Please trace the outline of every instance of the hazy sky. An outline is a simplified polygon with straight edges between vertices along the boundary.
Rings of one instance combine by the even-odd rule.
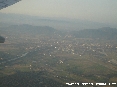
[[[115,23],[116,25],[117,21],[117,0],[23,0],[19,2],[18,3],[4,9],[0,10],[0,12],[9,13],[16,13],[32,15],[47,17],[63,17],[67,18],[80,19],[94,21],[105,23],[103,22],[111,23]]]

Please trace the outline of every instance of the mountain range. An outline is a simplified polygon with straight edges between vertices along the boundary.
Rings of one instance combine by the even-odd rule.
[[[78,38],[93,38],[96,39],[94,38],[103,39],[109,39],[107,40],[116,39],[117,37],[117,29],[116,28],[104,27],[103,28],[95,29],[86,29],[78,31],[72,31],[72,35],[73,35]]]
[[[66,36],[64,35],[68,34],[68,30],[66,30],[62,31],[64,30],[59,30],[52,28],[54,27],[44,26],[36,26],[25,24],[21,25],[12,25],[8,27],[0,27],[0,34],[4,36],[5,34],[5,36],[8,35],[12,36],[13,35],[17,36],[20,35],[30,35],[28,36],[34,35],[32,36],[39,35],[48,35],[46,36],[50,35],[49,36],[57,35]],[[69,34],[74,37],[79,38],[91,38],[96,39],[94,38],[102,39],[106,39],[110,40],[112,39],[116,40],[117,36],[117,30],[116,28],[104,27],[103,28],[95,29],[88,29],[80,30],[76,31],[76,30],[69,31]]]
[[[27,24],[35,26],[49,26],[59,30],[78,30],[87,29],[91,29],[103,27],[116,27],[116,25],[109,24],[96,22],[86,20],[76,19],[59,18],[52,18],[46,17],[32,16],[28,15],[16,14],[10,14],[0,13],[0,26],[15,25]]]

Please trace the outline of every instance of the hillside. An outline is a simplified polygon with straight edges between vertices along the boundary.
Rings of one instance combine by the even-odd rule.
[[[78,38],[96,38],[103,39],[107,39],[111,40],[112,39],[116,39],[117,37],[117,29],[116,28],[104,27],[105,28],[95,29],[86,29],[78,31],[74,31],[73,30],[72,35]]]
[[[0,28],[1,34],[1,35],[5,36],[8,35],[12,36],[10,35],[17,35],[15,36],[22,35],[41,35],[39,34],[47,35],[51,35],[56,32],[59,32],[57,30],[51,27],[47,26],[35,26],[24,24],[22,25],[12,25],[8,27],[2,27]]]

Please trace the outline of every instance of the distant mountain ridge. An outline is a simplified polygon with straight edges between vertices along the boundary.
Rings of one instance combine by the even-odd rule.
[[[4,27],[0,29],[3,31],[4,29],[4,31],[12,33],[26,34],[52,34],[53,32],[57,32],[57,30],[51,27],[47,26],[34,26],[26,24],[22,24],[24,25],[12,25],[8,27]]]
[[[86,29],[78,31],[73,31],[72,34],[73,35],[78,38],[96,38],[103,39],[107,39],[111,40],[112,39],[116,39],[117,37],[117,29],[116,28],[104,27],[103,28],[97,29]]]
[[[21,25],[12,25],[8,27],[0,27],[0,30],[3,37],[5,33],[5,36],[12,36],[10,37],[15,36],[27,35],[29,36],[34,35],[32,36],[39,35],[46,35],[53,36],[53,35],[57,37],[57,35],[59,35],[64,36],[68,34],[68,31],[67,30],[61,31],[63,30],[57,30],[51,27],[47,26],[36,26],[25,24]],[[117,30],[116,28],[104,27],[103,28],[95,29],[87,29],[76,31],[75,30],[69,31],[69,34],[73,36],[73,37],[80,38],[92,38],[96,39],[96,38],[100,39],[115,40],[117,37]]]
[[[77,30],[88,29],[86,28],[90,29],[104,27],[106,26],[111,27],[116,27],[117,29],[117,25],[116,24],[104,23],[96,22],[87,20],[75,19],[60,18],[46,17],[32,16],[28,15],[16,14],[9,14],[11,13],[7,14],[3,13],[0,12],[0,26],[4,26],[6,22],[6,25],[12,25],[27,24],[37,26],[49,26],[59,30]]]

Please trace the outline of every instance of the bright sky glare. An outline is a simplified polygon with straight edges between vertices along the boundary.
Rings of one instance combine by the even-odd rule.
[[[8,7],[1,10],[0,11],[0,12],[7,13],[8,13],[25,14],[37,16],[50,17],[59,17],[66,18],[79,19],[93,21],[105,23],[112,23],[116,24],[117,22],[117,0],[23,0],[13,5]]]

